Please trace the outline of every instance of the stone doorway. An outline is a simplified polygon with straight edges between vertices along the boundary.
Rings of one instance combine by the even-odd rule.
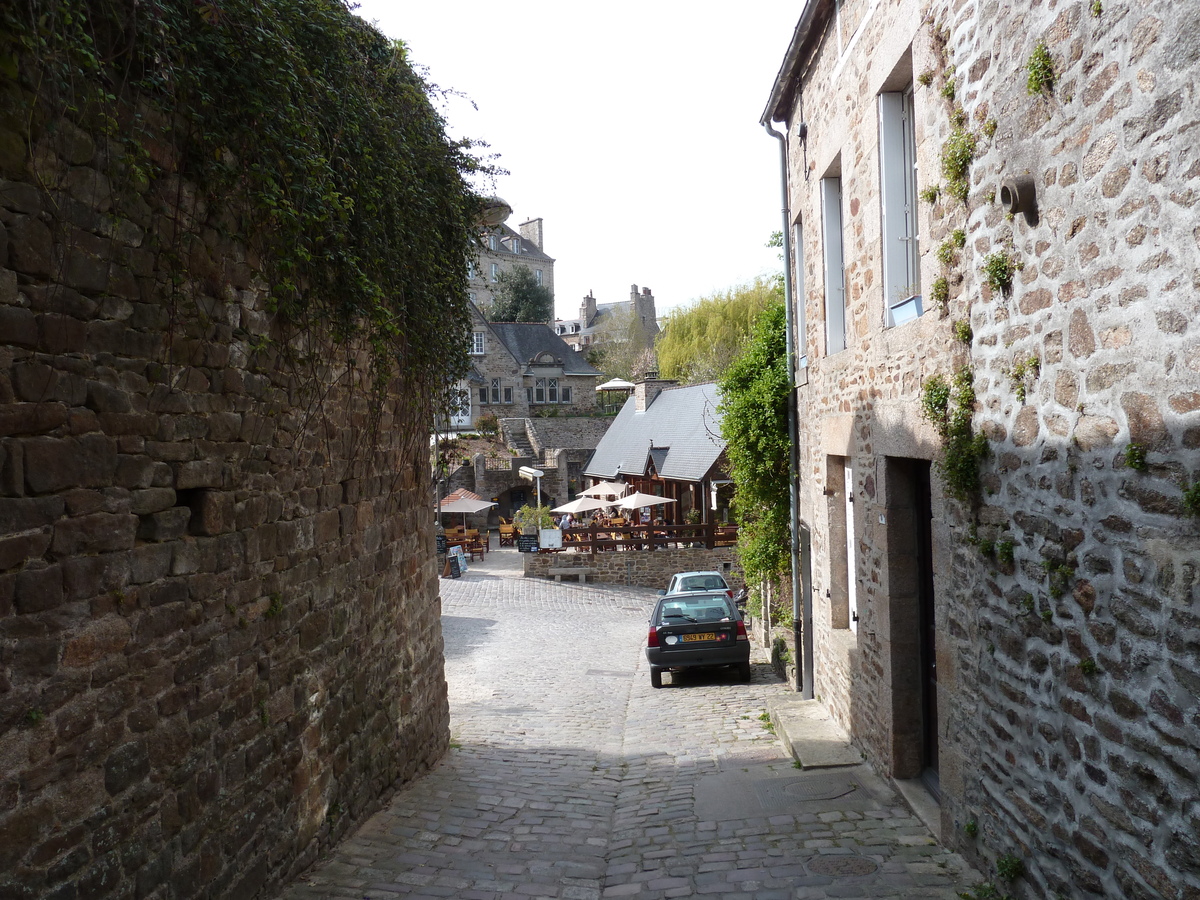
[[[892,709],[891,754],[892,776],[903,779],[920,777],[935,798],[940,796],[938,773],[938,723],[935,606],[932,535],[932,511],[929,461],[889,457],[886,461],[887,592],[886,597],[888,630],[890,637],[886,651],[891,682]]]

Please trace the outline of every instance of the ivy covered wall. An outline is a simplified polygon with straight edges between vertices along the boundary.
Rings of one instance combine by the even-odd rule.
[[[448,724],[427,465],[430,410],[466,365],[466,251],[477,201],[463,179],[476,167],[466,147],[450,142],[404,52],[332,2],[80,2],[8,4],[0,33],[0,893],[14,897],[250,897],[269,892],[372,812],[395,786],[431,766],[446,749]]]

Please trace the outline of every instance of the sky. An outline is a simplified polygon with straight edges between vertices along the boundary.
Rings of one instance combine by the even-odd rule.
[[[758,124],[804,1],[750,0],[740,3],[611,0],[598,4],[549,2],[362,0],[354,12],[409,46],[409,57],[431,83],[466,96],[438,102],[451,135],[486,141],[506,174],[476,187],[503,197],[514,210],[509,226],[540,216],[544,221],[544,251],[555,259],[556,316],[577,318],[581,298],[591,290],[600,304],[628,299],[631,284],[652,288],[659,313],[780,269],[778,250],[764,247],[772,232],[781,228],[778,143]]]

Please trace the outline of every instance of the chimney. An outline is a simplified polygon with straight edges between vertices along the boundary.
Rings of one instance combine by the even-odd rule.
[[[650,370],[635,383],[635,407],[638,412],[644,412],[654,401],[664,388],[677,385],[678,381],[667,379],[660,379],[658,370]]]
[[[582,299],[580,310],[581,327],[585,328],[590,327],[596,316],[596,301],[590,289],[589,294]]]
[[[531,242],[540,250],[544,249],[543,246],[543,218],[535,218],[519,224],[519,232],[522,238]]]

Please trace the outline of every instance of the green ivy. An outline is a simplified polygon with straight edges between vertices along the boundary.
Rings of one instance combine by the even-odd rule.
[[[125,184],[176,174],[199,187],[208,215],[190,218],[185,207],[169,210],[177,230],[173,246],[159,248],[160,256],[184,259],[214,222],[247,237],[274,309],[293,330],[370,349],[372,385],[381,390],[398,367],[414,382],[407,395],[427,409],[466,371],[469,327],[466,299],[467,266],[480,199],[465,179],[484,168],[469,142],[451,141],[429,97],[433,89],[410,65],[403,43],[391,41],[335,0],[229,0],[204,4],[173,0],[29,0],[0,11],[0,57],[18,59],[17,81],[28,90],[36,87],[39,106],[28,118],[36,124],[71,117],[85,128],[100,127],[124,149],[116,154]],[[171,147],[165,172],[151,162],[147,147]]]
[[[1027,75],[1027,89],[1029,94],[1034,95],[1051,92],[1057,77],[1050,52],[1045,42],[1039,42],[1034,49],[1029,58],[1026,65]]]
[[[1127,446],[1124,455],[1124,460],[1127,467],[1139,472],[1144,472],[1148,470],[1147,454],[1147,450],[1145,446],[1137,443],[1132,443]]]
[[[1185,511],[1190,515],[1194,517],[1200,517],[1200,479],[1183,489],[1183,503]]]
[[[722,434],[726,441],[731,477],[735,485],[734,508],[739,524],[738,550],[747,582],[773,578],[790,572],[790,525],[788,407],[790,397],[785,340],[785,311],[782,302],[766,307],[756,320],[748,344],[719,381],[721,393]]]
[[[961,126],[957,126],[943,144],[941,157],[942,173],[947,183],[947,191],[957,199],[965,201],[969,193],[969,169],[975,155],[977,140],[974,134]]]
[[[1019,262],[1005,250],[998,250],[988,255],[984,260],[982,268],[985,282],[995,291],[1001,293],[1007,293],[1011,288],[1012,282],[1016,272],[1023,268],[1023,264]]]
[[[949,281],[943,276],[939,276],[932,284],[930,290],[930,300],[943,310],[948,309],[949,299]]]
[[[969,366],[962,366],[949,381],[939,373],[926,380],[921,399],[922,414],[936,429],[943,442],[943,455],[936,465],[950,495],[961,502],[969,502],[978,497],[981,485],[979,468],[981,461],[989,454],[986,437],[973,431],[972,422],[976,400],[973,372]]]

